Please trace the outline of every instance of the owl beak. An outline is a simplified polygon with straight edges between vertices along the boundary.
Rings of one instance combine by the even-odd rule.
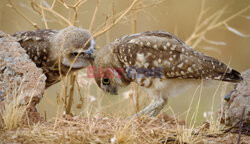
[[[108,87],[104,87],[102,88],[106,94],[107,93],[113,95],[118,95],[118,92],[116,87],[110,87],[112,86]]]
[[[113,95],[118,95],[118,92],[116,87],[114,87],[108,92]]]
[[[88,59],[93,59],[93,61],[95,57],[94,54],[94,50],[92,49],[88,50],[84,50],[80,53],[83,55]]]

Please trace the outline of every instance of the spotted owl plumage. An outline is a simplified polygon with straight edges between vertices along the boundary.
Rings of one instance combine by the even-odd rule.
[[[85,67],[89,65],[93,62],[94,58],[95,42],[88,30],[82,29],[72,26],[63,29],[58,31],[50,29],[41,29],[34,31],[17,32],[13,35],[24,49],[26,50],[26,52],[37,66],[38,67],[42,68],[47,78],[46,83],[46,88],[60,81],[60,75],[65,76],[72,65],[71,71],[77,70]]]
[[[204,81],[215,80],[219,80],[231,82],[238,82],[242,80],[240,73],[230,68],[230,67],[216,59],[194,50],[173,34],[162,31],[149,31],[147,32],[135,34],[122,37],[107,45],[97,53],[94,64],[94,68],[97,70],[101,68],[103,71],[102,77],[95,77],[98,86],[105,91],[116,94],[119,87],[123,87],[128,85],[132,82],[135,82],[144,88],[145,90],[153,99],[149,106],[137,114],[149,114],[153,116],[157,114],[163,108],[167,101],[168,96],[172,96],[177,95],[187,90],[190,86],[200,84],[202,78]],[[110,77],[110,73],[114,76]]]

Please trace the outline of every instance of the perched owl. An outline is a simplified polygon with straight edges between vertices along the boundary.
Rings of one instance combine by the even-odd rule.
[[[48,29],[42,29],[34,31],[19,32],[12,35],[14,36],[21,45],[26,51],[26,52],[37,66],[38,67],[42,68],[47,78],[46,83],[46,88],[60,81],[60,72],[64,77],[72,65],[71,71],[77,70],[85,67],[89,65],[93,62],[94,58],[95,42],[91,35],[91,34],[88,30],[82,29],[72,26],[68,27],[59,31]]]
[[[117,39],[113,42],[108,44],[97,53],[95,59],[93,66],[94,74],[96,82],[101,89],[112,94],[116,94],[119,87],[127,86],[132,82],[134,82],[141,86],[149,95],[153,100],[147,107],[138,113],[138,115],[147,114],[151,116],[157,115],[167,102],[167,97],[177,95],[183,92],[193,85],[201,84],[201,80],[207,81],[212,80],[219,80],[231,82],[238,82],[242,80],[241,74],[218,60],[196,51],[184,43],[184,42],[174,35],[170,33],[162,31],[149,31],[147,32],[130,35]]]

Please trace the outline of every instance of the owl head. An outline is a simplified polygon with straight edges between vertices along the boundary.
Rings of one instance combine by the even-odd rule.
[[[99,87],[105,92],[109,93],[113,95],[117,95],[118,93],[118,89],[121,87],[125,86],[125,82],[122,80],[125,80],[121,77],[121,73],[118,69],[110,68],[98,68],[94,67],[95,77],[96,82]]]
[[[52,41],[52,43],[57,51],[59,51],[57,53],[61,59],[61,63],[65,66],[68,67],[72,66],[72,68],[83,68],[91,64],[92,61],[94,60],[95,42],[91,35],[91,33],[87,30],[79,28],[72,26],[66,28],[59,31],[55,36]]]
[[[127,80],[125,71],[124,70],[120,64],[120,63],[115,53],[114,54],[112,49],[114,43],[110,43],[100,50],[98,52],[96,55],[92,68],[92,76],[94,77],[97,84],[103,91],[114,95],[118,94],[118,89],[125,86],[129,85],[130,81]]]

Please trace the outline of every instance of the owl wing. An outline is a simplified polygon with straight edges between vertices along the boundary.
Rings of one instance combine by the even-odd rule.
[[[124,69],[125,68],[132,67],[136,68],[138,74],[138,68],[140,68],[140,75],[142,72],[148,76],[153,73],[155,76],[160,74],[163,78],[172,78],[195,79],[210,79],[228,81],[233,82],[237,82],[242,80],[240,73],[235,70],[231,69],[230,67],[216,59],[205,55],[205,54],[198,52],[191,48],[176,36],[170,33],[161,31],[150,31],[142,33],[136,34],[123,37],[116,40],[118,57],[122,63]]]
[[[38,67],[44,67],[48,62],[48,55],[50,52],[50,46],[51,48],[50,42],[50,38],[57,33],[57,31],[48,29],[38,29],[40,30],[32,31],[18,32],[13,34],[12,36],[15,37],[20,44],[26,51],[26,52],[37,66]]]

